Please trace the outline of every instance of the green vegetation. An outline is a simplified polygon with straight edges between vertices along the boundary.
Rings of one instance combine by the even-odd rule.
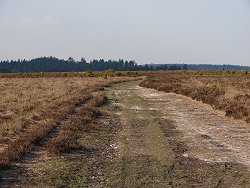
[[[217,84],[212,84],[211,87],[212,91],[218,91],[219,89],[219,85]]]
[[[45,72],[31,73],[0,73],[0,78],[43,78],[43,77],[47,78],[66,77],[80,77],[84,78],[93,77],[101,77],[105,78],[110,77],[136,77],[140,75],[138,71],[115,71],[111,69],[108,70],[95,72],[91,71],[83,72],[70,72],[52,73]]]
[[[95,59],[87,63],[83,57],[80,61],[76,61],[71,57],[67,60],[60,59],[53,57],[43,57],[30,60],[4,61],[0,61],[0,73],[15,73],[24,72],[28,73],[35,72],[75,72],[98,71],[102,71],[112,69],[116,71],[151,71],[168,70],[172,71],[177,70],[221,70],[246,70],[246,71],[250,69],[250,67],[246,66],[230,65],[217,65],[195,64],[151,64],[139,65],[134,61],[129,61],[120,59],[118,60],[110,60],[106,61],[102,59],[98,60]]]

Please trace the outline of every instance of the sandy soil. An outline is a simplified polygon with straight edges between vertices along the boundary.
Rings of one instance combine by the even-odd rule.
[[[215,110],[210,106],[198,101],[195,101],[190,98],[172,93],[166,93],[157,91],[153,89],[144,88],[137,86],[136,90],[140,96],[147,100],[149,104],[148,108],[150,108],[162,112],[166,118],[174,121],[177,127],[183,134],[183,139],[188,145],[190,149],[183,155],[186,156],[194,157],[211,162],[233,162],[240,163],[247,166],[250,170],[250,125],[240,120],[234,120],[225,116],[223,112]]]
[[[224,116],[222,112],[214,110],[209,106],[180,95],[164,93],[151,89],[139,87],[137,82],[130,82],[132,83],[120,84],[109,90],[111,105],[109,111],[113,111],[120,120],[121,128],[115,136],[113,141],[115,148],[113,169],[116,173],[115,177],[116,181],[111,181],[108,187],[218,187],[250,187],[248,167],[249,147],[247,143],[249,140],[249,127],[243,122],[239,121],[235,121]]]

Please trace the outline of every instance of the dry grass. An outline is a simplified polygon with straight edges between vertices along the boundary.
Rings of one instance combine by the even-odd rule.
[[[97,117],[101,115],[101,112],[95,108],[95,107],[99,106],[103,104],[107,101],[106,97],[98,94],[94,96],[84,104],[84,105],[75,116],[68,121],[66,125],[64,125],[57,137],[51,140],[47,145],[47,151],[51,154],[58,155],[62,153],[63,152],[67,152],[71,151],[75,149],[78,149],[82,146],[78,143],[79,134],[84,131],[85,132],[94,131],[95,127],[93,122]]]
[[[22,132],[35,126],[38,124],[42,124],[52,120],[54,117],[48,117],[44,118],[43,116],[47,116],[48,111],[52,111],[66,102],[74,99],[85,93],[86,88],[91,87],[99,83],[103,82],[103,80],[96,78],[94,79],[86,78],[83,79],[79,78],[14,78],[10,79],[2,78],[0,81],[0,85],[1,89],[0,94],[0,139],[1,143],[8,144],[10,140],[16,139],[18,133]]]
[[[200,70],[199,73],[188,71],[190,72],[163,72],[151,73],[151,75],[148,75],[148,79],[141,83],[141,86],[152,88],[162,91],[168,92],[172,92],[188,96],[194,99],[199,100],[203,102],[212,105],[216,109],[225,111],[227,116],[245,120],[246,122],[250,122],[250,74],[225,74],[228,72],[218,72],[220,73],[212,72],[204,71],[203,74]]]
[[[38,78],[0,78],[0,88],[1,86],[0,97],[0,166],[5,166],[18,159],[31,148],[31,145],[47,135],[54,129],[57,124],[67,118],[68,114],[72,113],[78,105],[87,101],[92,98],[91,93],[92,92],[100,90],[104,87],[114,83],[132,80],[135,78],[119,77],[106,78],[96,77],[89,78],[73,77],[40,77]],[[97,98],[97,104],[102,103],[102,98]]]

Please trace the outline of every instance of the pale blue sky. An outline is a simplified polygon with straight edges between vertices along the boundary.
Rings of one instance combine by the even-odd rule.
[[[53,56],[66,59],[71,56],[78,60],[83,56],[88,60],[95,59],[132,59],[140,64],[153,63],[197,63],[250,65],[250,0],[244,0],[41,0],[0,0],[0,60],[24,58],[28,59],[43,56]]]

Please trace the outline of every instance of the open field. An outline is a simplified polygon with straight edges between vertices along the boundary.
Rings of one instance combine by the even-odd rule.
[[[175,71],[177,72],[159,72],[155,73],[147,74],[148,76],[146,80],[140,84],[141,86],[156,89],[160,91],[168,92],[172,92],[184,95],[211,105],[216,109],[220,110],[225,111],[227,116],[245,120],[246,122],[250,122],[250,76],[249,72],[245,71],[189,71],[181,72]]]
[[[246,188],[250,187],[250,149],[249,145],[250,129],[247,116],[239,116],[240,120],[227,117],[223,111],[215,110],[214,103],[209,103],[217,96],[213,93],[225,91],[216,100],[227,98],[232,101],[238,95],[248,95],[250,90],[244,86],[249,82],[249,77],[244,74],[232,75],[202,75],[191,72],[139,72],[135,75],[146,75],[147,77],[112,77],[99,73],[90,78],[72,74],[56,76],[52,74],[45,76],[40,74],[17,77],[11,75],[0,77],[0,83],[4,90],[0,93],[3,97],[1,103],[1,132],[0,175],[0,187],[125,187],[210,187],[222,188],[233,187]],[[213,91],[197,95],[210,98],[206,104],[185,96],[172,93],[175,88],[201,91],[205,88]],[[173,91],[161,89],[160,85],[172,89]],[[156,90],[148,88],[157,84]],[[244,99],[244,105],[248,105]]]

